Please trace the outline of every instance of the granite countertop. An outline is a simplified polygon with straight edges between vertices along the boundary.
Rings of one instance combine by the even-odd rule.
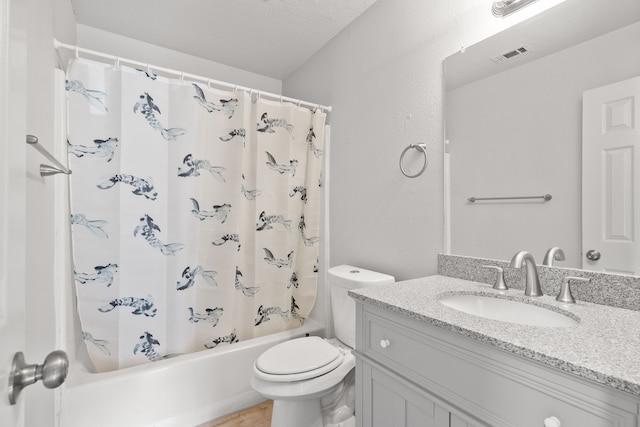
[[[579,301],[575,304],[561,304],[552,296],[525,297],[522,290],[495,291],[487,284],[437,275],[399,282],[391,285],[381,285],[349,291],[349,295],[357,300],[436,326],[578,376],[640,397],[640,312]],[[467,314],[445,306],[438,302],[438,296],[446,293],[497,294],[504,298],[530,302],[579,318],[579,325],[568,327],[539,327],[501,322]]]

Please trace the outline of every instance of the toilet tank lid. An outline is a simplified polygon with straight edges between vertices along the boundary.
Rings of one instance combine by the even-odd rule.
[[[340,265],[332,267],[328,270],[329,277],[329,281],[342,287],[355,288],[374,285],[391,284],[395,282],[395,277],[382,273],[348,265]]]

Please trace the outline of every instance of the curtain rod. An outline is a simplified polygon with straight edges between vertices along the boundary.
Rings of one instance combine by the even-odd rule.
[[[187,78],[193,80],[199,80],[211,85],[221,86],[229,89],[240,90],[251,93],[256,93],[258,98],[265,97],[282,102],[286,101],[301,106],[309,107],[311,109],[321,109],[326,112],[332,112],[332,107],[308,102],[297,99],[229,83],[189,73],[150,64],[92,50],[73,45],[66,44],[54,39],[53,43],[56,50],[62,48],[74,51],[76,58],[79,58],[79,53],[83,53],[107,59],[114,61],[116,66],[121,62],[125,62],[129,64],[144,67],[149,71],[154,70],[178,76],[182,79]]]

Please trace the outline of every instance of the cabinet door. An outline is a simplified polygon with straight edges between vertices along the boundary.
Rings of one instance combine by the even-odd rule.
[[[358,425],[370,427],[450,427],[449,412],[436,404],[431,400],[419,389],[397,377],[388,374],[365,363],[361,363],[362,409],[358,417]]]

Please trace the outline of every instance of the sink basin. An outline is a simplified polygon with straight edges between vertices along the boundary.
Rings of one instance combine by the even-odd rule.
[[[484,295],[452,294],[454,295],[445,295],[439,298],[439,302],[446,306],[465,313],[489,319],[518,324],[547,327],[569,327],[578,325],[578,321],[564,314],[542,307],[518,301]]]

